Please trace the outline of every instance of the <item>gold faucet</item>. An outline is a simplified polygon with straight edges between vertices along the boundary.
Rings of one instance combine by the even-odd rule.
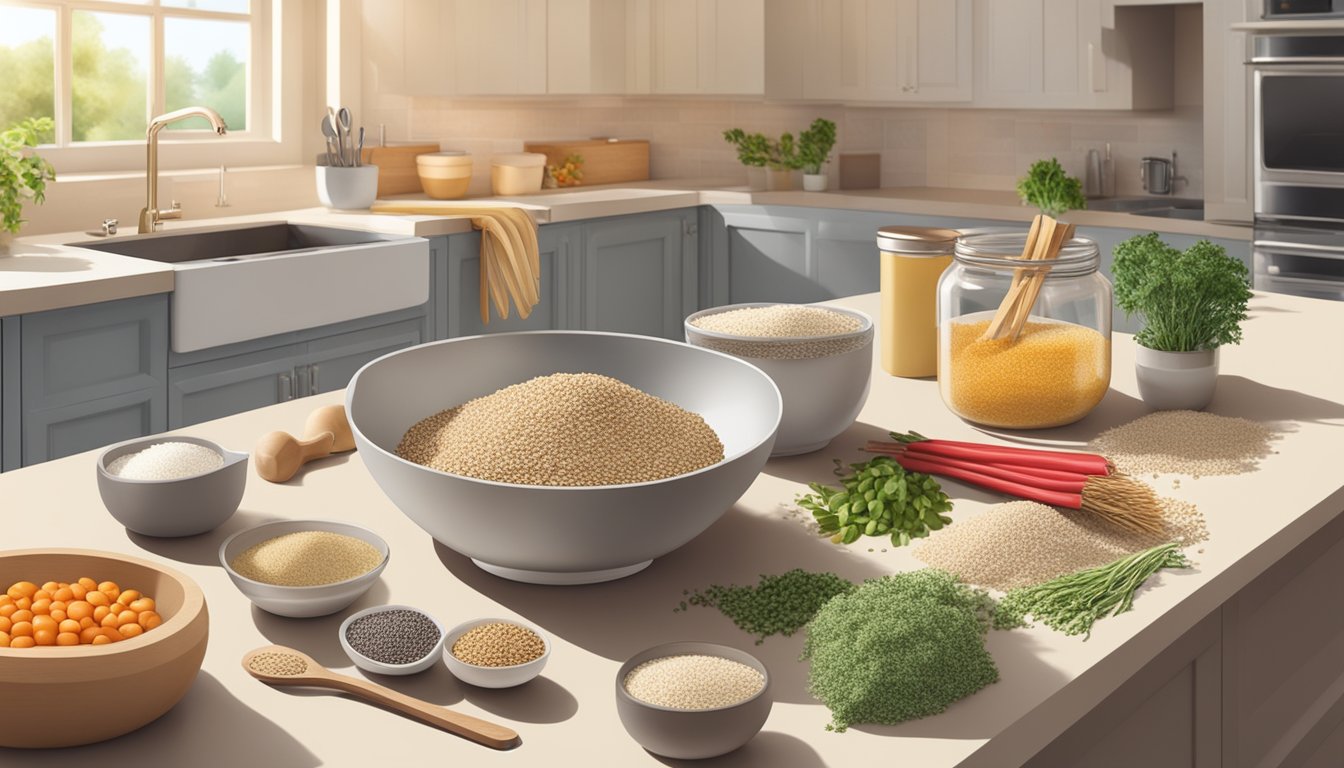
[[[174,201],[169,209],[162,210],[158,209],[157,166],[158,133],[165,126],[179,120],[194,116],[203,117],[210,122],[217,135],[224,135],[227,131],[227,125],[217,112],[205,106],[187,107],[152,118],[147,129],[147,186],[146,207],[140,212],[138,232],[143,234],[161,229],[163,220],[181,218],[180,204]]]

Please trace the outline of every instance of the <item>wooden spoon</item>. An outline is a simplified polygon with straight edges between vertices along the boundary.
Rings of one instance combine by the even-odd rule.
[[[310,461],[332,454],[335,436],[330,430],[301,441],[285,431],[273,431],[260,438],[254,447],[253,456],[257,474],[267,481],[279,483],[286,482],[294,476],[302,465]]]
[[[355,450],[355,444],[352,431],[343,405],[336,404],[317,408],[309,415],[305,424],[304,435],[310,438],[329,432],[334,435],[334,440],[331,450],[332,454]]]
[[[426,702],[377,684],[332,672],[302,652],[279,644],[254,649],[243,656],[242,667],[252,676],[271,685],[298,685],[338,690],[383,706],[410,717],[495,749],[511,749],[521,743],[519,735],[512,729]]]

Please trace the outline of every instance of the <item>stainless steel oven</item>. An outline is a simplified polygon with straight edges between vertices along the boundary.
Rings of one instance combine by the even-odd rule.
[[[1253,161],[1255,229],[1253,248],[1253,278],[1256,289],[1344,300],[1344,34],[1268,34],[1253,39]]]
[[[1264,8],[1263,19],[1308,19],[1344,16],[1344,0],[1264,0]]]

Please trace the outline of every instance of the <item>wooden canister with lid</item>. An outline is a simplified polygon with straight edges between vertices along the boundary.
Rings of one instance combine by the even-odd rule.
[[[934,228],[890,226],[879,229],[876,240],[880,253],[881,318],[878,340],[883,368],[892,375],[904,377],[931,377],[937,374],[937,321],[936,304],[938,279],[951,262],[955,243],[959,233],[955,230]]]

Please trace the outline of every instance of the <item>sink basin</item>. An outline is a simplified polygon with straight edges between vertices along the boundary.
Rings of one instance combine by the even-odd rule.
[[[170,301],[170,335],[173,352],[183,353],[417,306],[429,300],[429,243],[423,238],[393,236],[338,228],[271,222],[154,233],[70,245],[173,265],[175,286]]]

